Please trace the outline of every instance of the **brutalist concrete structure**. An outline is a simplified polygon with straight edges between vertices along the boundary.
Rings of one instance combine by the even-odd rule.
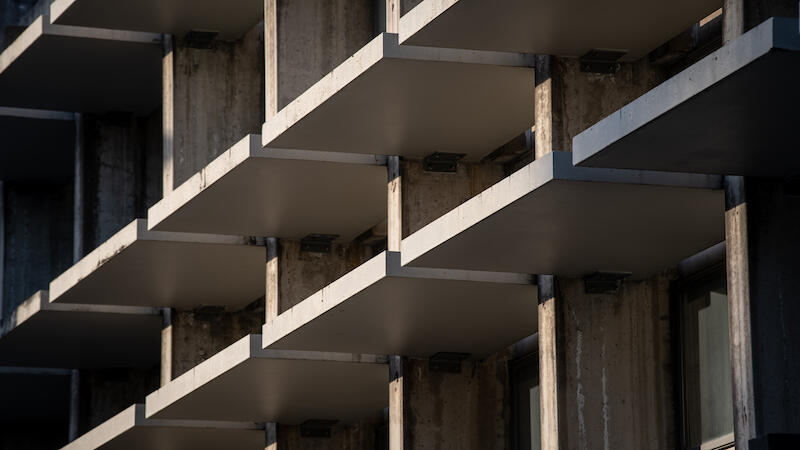
[[[799,139],[800,24],[797,0],[497,0],[0,0],[0,413],[0,449],[235,449],[240,450],[407,449],[800,449],[800,334],[797,330],[800,234]]]

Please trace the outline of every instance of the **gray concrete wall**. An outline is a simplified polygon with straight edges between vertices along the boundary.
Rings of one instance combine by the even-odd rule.
[[[122,369],[86,370],[80,371],[78,436],[82,435],[135,403],[144,403],[145,396],[159,387],[159,372],[157,366],[150,369]]]
[[[176,378],[248,334],[261,334],[264,318],[264,299],[262,298],[237,311],[225,311],[215,308],[211,308],[186,311],[177,310],[172,312],[172,323],[171,327],[172,339],[172,379]]]
[[[173,160],[173,187],[177,187],[183,182],[249,133],[259,133],[264,117],[264,23],[259,23],[238,41],[230,42],[215,40],[211,49],[189,48],[182,39],[175,38],[172,59],[172,80],[164,80],[172,88],[166,90],[164,100],[166,112],[172,112],[170,132],[165,134],[165,139],[171,139]]]
[[[659,449],[676,449],[676,420],[674,416],[672,344],[670,322],[669,273],[643,281],[626,283],[618,295],[585,294],[583,280],[563,279],[557,281],[556,300],[560,306],[558,312],[563,327],[558,338],[564,370],[560,375],[559,402],[564,417],[558,427],[565,427],[566,440],[560,448],[580,449],[636,448]]]
[[[279,239],[279,298],[278,313],[280,314],[352,270],[373,256],[371,249],[355,242],[348,244],[333,244],[330,254],[300,251],[300,242],[296,240]]]
[[[408,236],[442,215],[448,212],[499,181],[504,177],[502,165],[490,164],[458,163],[457,173],[426,172],[421,161],[409,160],[402,160],[401,165],[402,187],[402,228],[403,238]]]
[[[375,35],[376,25],[375,0],[266,0],[266,53],[268,68],[266,100],[268,117],[281,109],[367,43]]]
[[[317,437],[302,437],[300,426],[278,425],[278,441],[278,450],[382,450],[376,444],[379,431],[379,427],[376,421],[365,420],[354,424],[337,424],[332,429],[331,437],[327,438]]]
[[[70,266],[72,261],[72,185],[48,185],[5,182],[4,185],[5,197],[3,202],[5,219],[4,227],[3,300],[3,309],[5,315],[38,290],[46,289],[50,280]]]
[[[461,373],[456,374],[430,371],[428,359],[405,359],[403,368],[404,410],[404,449],[458,450],[462,449],[485,450],[509,448],[510,436],[510,393],[508,363],[511,356],[511,350],[503,350],[480,361],[463,362]]]
[[[145,117],[138,117],[125,113],[117,113],[98,116],[84,115],[84,144],[83,179],[84,199],[83,211],[84,217],[83,246],[84,254],[91,251],[135,218],[146,218],[147,209],[161,198],[161,143],[160,110]]]

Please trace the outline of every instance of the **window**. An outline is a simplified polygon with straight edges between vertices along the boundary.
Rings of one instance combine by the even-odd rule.
[[[705,450],[733,448],[732,376],[729,353],[728,303],[724,266],[721,264],[675,283],[679,311],[681,390],[684,448]]]
[[[510,368],[512,399],[512,449],[517,450],[540,450],[540,407],[539,398],[540,394],[538,364],[538,353],[534,353],[511,361]]]

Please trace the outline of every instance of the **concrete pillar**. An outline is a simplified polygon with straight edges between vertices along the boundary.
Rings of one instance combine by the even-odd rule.
[[[83,114],[79,113],[75,113],[75,143],[74,172],[73,185],[74,189],[73,204],[73,263],[81,259],[84,254],[83,234],[85,213],[84,204],[84,130]]]
[[[400,161],[398,156],[390,156],[387,161],[388,182],[387,199],[387,250],[397,252],[401,251],[401,243],[403,236],[403,225],[402,181]]]
[[[174,311],[170,308],[162,308],[161,350],[160,367],[160,381],[159,386],[163,387],[172,380],[173,369],[172,365],[173,345],[172,315]]]
[[[202,48],[198,48],[198,44],[187,38],[174,36],[165,40],[165,53],[163,61],[163,179],[164,191],[168,192],[181,184],[247,134],[259,132],[264,119],[264,25],[260,23],[235,42],[229,42],[215,39]]]
[[[777,180],[727,176],[725,180],[726,206],[726,259],[729,306],[730,353],[733,378],[734,429],[737,449],[760,449],[779,448],[780,443],[770,442],[776,435],[787,434],[787,446],[800,446],[800,365],[794,363],[800,335],[786,326],[798,312],[794,308],[797,302],[785,301],[800,294],[795,287],[798,274],[790,257],[798,250],[796,227],[800,218],[800,205],[797,201],[794,184]],[[751,28],[772,16],[798,16],[798,2],[794,0],[725,0],[723,10],[723,43],[729,43]]]
[[[77,205],[83,211],[82,256],[91,251],[136,218],[145,218],[149,207],[159,200],[162,192],[161,173],[161,111],[157,110],[146,116],[138,117],[128,113],[111,113],[103,115],[84,115],[82,121],[83,149],[82,180],[78,180],[78,188],[83,190],[82,205]]]
[[[796,358],[800,335],[792,324],[800,311],[800,307],[794,299],[800,296],[796,281],[800,273],[793,259],[800,248],[800,237],[796,231],[800,221],[800,199],[795,182],[776,179],[728,178],[726,192],[726,228],[731,362],[733,371],[735,432],[737,447],[756,449],[779,448],[768,442],[777,435],[789,435],[793,446],[800,444],[800,363]]]
[[[79,434],[80,401],[80,370],[72,369],[70,376],[70,399],[69,422],[68,440],[71,442],[78,438]]]
[[[565,436],[566,426],[564,417],[566,410],[565,399],[566,395],[565,382],[563,327],[563,301],[556,298],[555,287],[555,278],[551,275],[540,275],[538,283],[539,297],[538,315],[540,403],[540,426],[541,446],[542,450],[556,450],[560,448],[567,448]]]
[[[537,55],[535,65],[534,112],[534,126],[535,138],[534,151],[537,159],[555,150],[565,150],[567,146],[563,142],[561,133],[563,116],[563,99],[559,96],[563,95],[562,79],[557,58],[549,55]]]
[[[510,393],[508,365],[512,351],[505,349],[480,361],[463,361],[459,373],[443,372],[431,368],[429,360],[391,356],[390,361],[389,421],[389,450],[401,450],[428,448],[439,448],[480,450],[505,449],[509,439]]]
[[[266,115],[268,119],[362,47],[374,36],[376,27],[375,0],[265,0],[265,17],[264,24],[266,71],[265,103],[267,107]]]
[[[271,237],[266,240],[267,251],[266,252],[266,274],[265,297],[265,319],[267,324],[278,316],[280,304],[279,301],[279,292],[280,288],[279,281],[279,257],[278,238]]]

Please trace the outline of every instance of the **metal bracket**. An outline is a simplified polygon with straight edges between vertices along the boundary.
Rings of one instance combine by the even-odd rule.
[[[423,166],[425,171],[434,172],[438,172],[453,173],[457,171],[457,163],[466,155],[462,153],[448,153],[436,152],[427,156],[423,160]]]
[[[460,373],[461,371],[461,362],[465,360],[471,355],[468,353],[452,352],[440,352],[431,356],[429,360],[429,370],[433,372]]]
[[[339,421],[335,420],[329,420],[311,419],[304,422],[300,425],[301,437],[330,438],[332,435],[332,427]]]
[[[599,272],[599,271],[585,277],[584,276],[585,292],[589,294],[617,294],[622,286],[623,281],[632,274],[629,272]]]
[[[213,48],[213,42],[219,33],[215,31],[209,31],[191,30],[184,36],[183,45],[189,48],[202,49],[209,49]]]
[[[300,250],[305,252],[326,253],[331,253],[332,242],[339,237],[339,235],[321,234],[309,234],[301,240],[301,246]]]
[[[593,49],[580,58],[580,68],[582,72],[591,73],[613,74],[619,69],[620,65],[618,61],[626,52],[613,50],[603,50]]]

